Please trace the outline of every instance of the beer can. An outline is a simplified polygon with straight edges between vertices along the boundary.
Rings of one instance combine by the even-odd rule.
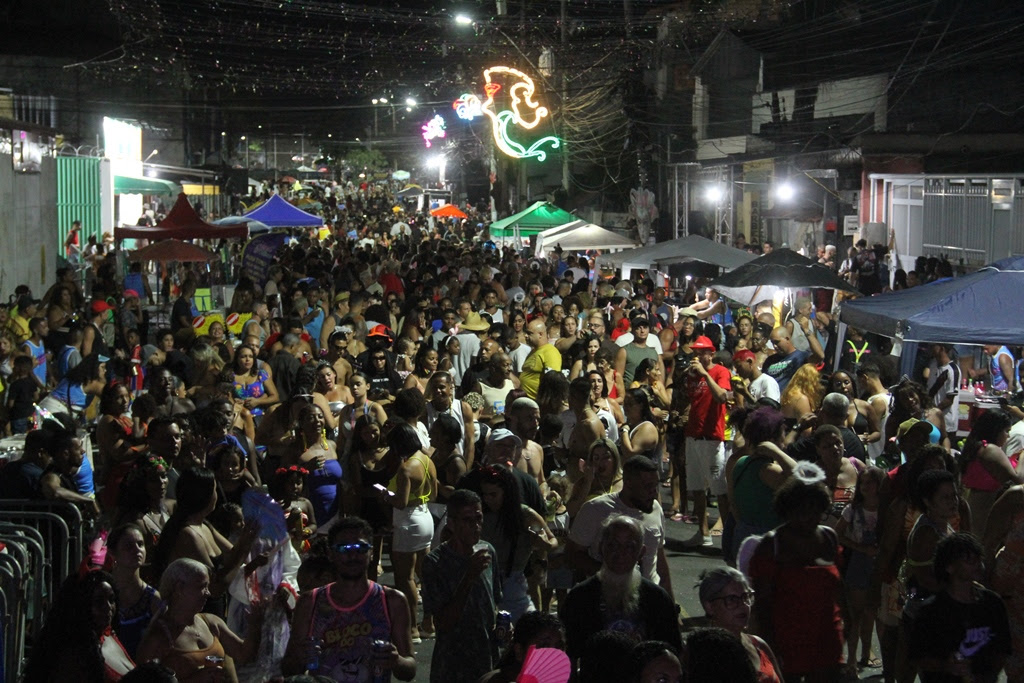
[[[500,646],[506,646],[510,644],[512,635],[512,618],[510,612],[503,610],[497,612],[495,623],[495,638]]]
[[[390,668],[386,667],[376,657],[391,652],[391,643],[386,640],[378,639],[373,641],[372,646],[372,650],[374,657],[372,669],[372,683],[390,683],[391,679],[391,673]]]

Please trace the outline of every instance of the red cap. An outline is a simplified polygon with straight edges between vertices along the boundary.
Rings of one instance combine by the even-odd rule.
[[[393,338],[393,336],[389,328],[382,324],[378,324],[371,329],[367,336],[378,336],[382,337]]]
[[[752,351],[748,349],[740,349],[733,354],[733,358],[734,362],[744,362],[744,361],[756,359],[756,354]]]
[[[93,314],[97,314],[102,313],[109,310],[114,310],[114,307],[104,300],[97,300],[92,303],[91,308]]]
[[[716,348],[712,342],[708,337],[701,335],[693,342],[690,345],[691,350],[716,350]]]

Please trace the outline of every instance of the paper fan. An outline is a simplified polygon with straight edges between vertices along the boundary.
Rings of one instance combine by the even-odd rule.
[[[266,493],[258,489],[246,490],[242,495],[242,503],[243,515],[246,520],[258,519],[260,524],[259,537],[271,539],[275,542],[279,542],[288,537],[288,531],[283,509],[273,498]]]
[[[571,664],[568,656],[561,650],[553,648],[537,648],[530,646],[520,673],[515,683],[566,683],[569,679],[571,671]]]

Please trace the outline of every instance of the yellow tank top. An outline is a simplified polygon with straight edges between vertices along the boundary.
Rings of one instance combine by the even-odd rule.
[[[410,457],[417,459],[420,463],[424,470],[424,478],[418,487],[410,490],[407,506],[413,506],[423,504],[430,502],[432,486],[428,459],[424,454],[420,453]],[[398,473],[389,481],[388,488],[392,493],[397,493],[397,489]]]

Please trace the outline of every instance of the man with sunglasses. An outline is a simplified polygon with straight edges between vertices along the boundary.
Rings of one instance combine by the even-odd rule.
[[[401,591],[378,584],[367,578],[374,532],[369,524],[359,517],[340,517],[328,532],[328,545],[336,581],[301,596],[295,609],[291,634],[282,666],[284,675],[309,673],[325,675],[332,679],[368,683],[374,679],[374,668],[383,667],[399,680],[410,681],[416,676],[416,662],[412,651],[410,610],[406,597]],[[387,641],[391,647],[386,652],[376,652],[374,641]]]

